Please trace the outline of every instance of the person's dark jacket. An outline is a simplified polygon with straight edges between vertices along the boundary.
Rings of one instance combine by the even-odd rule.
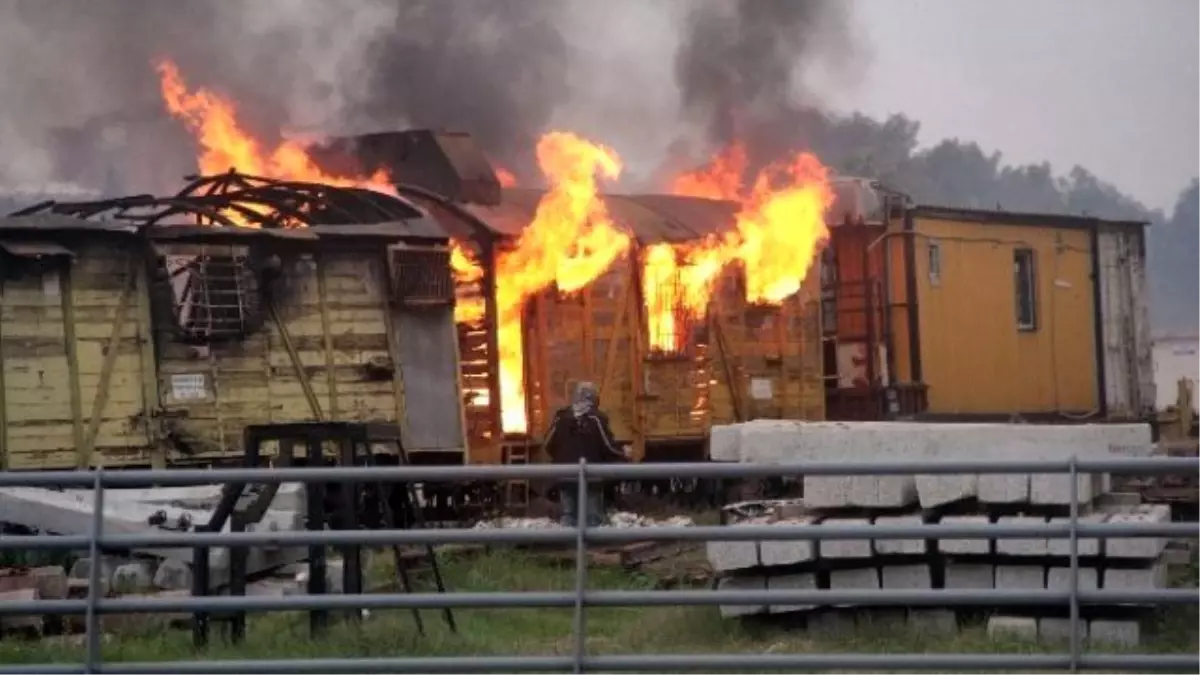
[[[596,409],[577,416],[570,405],[556,411],[544,444],[551,463],[578,463],[581,458],[590,463],[606,463],[622,461],[626,458],[623,452],[616,442],[606,414]]]

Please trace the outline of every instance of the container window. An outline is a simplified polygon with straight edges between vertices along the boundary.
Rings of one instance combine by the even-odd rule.
[[[1037,311],[1036,274],[1034,250],[1021,248],[1014,250],[1015,293],[1017,328],[1023,331],[1033,331],[1037,329]]]
[[[930,283],[934,285],[940,285],[942,273],[942,257],[940,243],[935,240],[931,240],[928,245],[928,271]]]
[[[432,248],[426,249],[398,246],[390,248],[390,263],[394,297],[402,304],[409,307],[432,306],[443,306],[453,304],[456,298],[455,289],[451,271],[451,253],[448,249]]]

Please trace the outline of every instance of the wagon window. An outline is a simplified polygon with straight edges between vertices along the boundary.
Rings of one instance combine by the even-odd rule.
[[[1033,331],[1037,329],[1037,310],[1036,275],[1034,251],[1022,248],[1014,250],[1015,293],[1017,328],[1022,331]]]
[[[186,343],[207,343],[243,339],[261,324],[263,316],[259,278],[250,261],[250,253],[245,247],[198,245],[159,250],[158,294],[168,300],[175,330]]]
[[[940,244],[935,240],[929,242],[928,247],[928,272],[931,285],[939,285],[941,280],[942,272],[942,258]]]

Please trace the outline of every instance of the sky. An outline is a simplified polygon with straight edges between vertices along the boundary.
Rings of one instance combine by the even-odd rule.
[[[1200,2],[1183,0],[855,0],[855,17],[870,49],[861,79],[850,87],[824,86],[831,108],[845,110],[857,109],[878,118],[897,111],[921,122],[920,143],[927,144],[954,137],[976,141],[986,150],[1000,150],[1009,163],[1050,161],[1061,174],[1078,163],[1153,208],[1170,209],[1185,183],[1197,175],[1200,153]]]

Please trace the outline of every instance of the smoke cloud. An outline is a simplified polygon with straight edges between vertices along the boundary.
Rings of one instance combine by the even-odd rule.
[[[856,39],[851,21],[852,4],[839,0],[738,0],[731,2],[693,2],[683,22],[683,34],[675,58],[675,76],[684,117],[698,126],[711,145],[722,146],[735,139],[747,143],[753,163],[768,162],[780,147],[806,147],[804,128],[822,113],[819,99],[809,86],[808,75],[824,69],[851,83],[865,56],[860,41]]]
[[[176,61],[190,87],[207,86],[235,100],[241,122],[257,137],[271,143],[283,133],[314,136],[434,125],[471,131],[502,161],[530,150],[559,102],[568,97],[566,42],[554,25],[563,3],[546,0],[494,3],[385,0],[172,0],[124,0],[120,2],[11,0],[0,5],[0,62],[10,65],[0,73],[0,99],[6,102],[0,121],[0,189],[36,190],[50,183],[68,182],[112,193],[177,190],[182,176],[195,171],[193,139],[163,108],[154,63],[163,57]]]

